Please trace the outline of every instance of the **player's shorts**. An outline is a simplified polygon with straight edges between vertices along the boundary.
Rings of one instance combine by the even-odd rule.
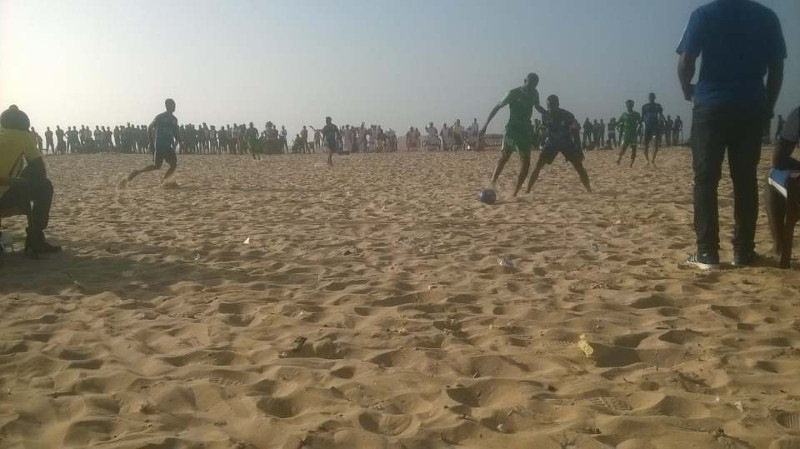
[[[659,137],[660,137],[661,133],[660,127],[656,125],[651,125],[649,126],[645,126],[645,132],[644,130],[645,140],[647,142],[651,141],[654,136]]]
[[[635,134],[630,133],[632,134],[623,134],[621,137],[621,146],[626,147],[636,147],[638,142],[638,136]]]
[[[154,165],[158,168],[160,168],[165,160],[169,165],[173,166],[177,165],[177,157],[174,148],[167,148],[165,149],[156,149],[154,153]]]
[[[582,150],[576,146],[574,142],[570,141],[548,141],[541,152],[540,159],[541,160],[548,164],[552,164],[559,153],[563,154],[566,160],[572,163],[576,163],[582,161],[584,157]]]
[[[507,131],[504,135],[502,145],[502,150],[504,153],[517,152],[520,157],[530,158],[532,143],[532,139],[528,133],[512,132]]]
[[[334,140],[325,140],[323,143],[324,148],[326,148],[328,152],[334,153],[338,153],[339,152],[339,148],[338,141]]]

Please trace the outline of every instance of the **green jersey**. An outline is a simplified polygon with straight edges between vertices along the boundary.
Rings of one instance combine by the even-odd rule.
[[[509,105],[510,113],[508,122],[506,126],[506,131],[513,133],[521,133],[530,134],[532,129],[531,119],[534,106],[539,104],[539,95],[536,89],[527,90],[520,87],[510,91],[504,100]]]
[[[640,114],[636,111],[630,112],[625,111],[620,117],[618,121],[618,128],[620,128],[623,136],[633,137],[637,135],[637,130],[642,119]]]

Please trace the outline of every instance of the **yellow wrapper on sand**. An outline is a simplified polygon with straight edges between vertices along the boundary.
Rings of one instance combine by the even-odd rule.
[[[577,343],[578,347],[583,351],[587,358],[590,358],[594,351],[594,350],[587,340],[585,334],[581,334]]]

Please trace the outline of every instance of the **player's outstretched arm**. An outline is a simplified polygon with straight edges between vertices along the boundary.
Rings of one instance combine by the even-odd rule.
[[[499,110],[509,104],[510,100],[510,95],[508,95],[492,109],[484,125],[479,132],[479,136],[483,136],[486,132],[488,126]]]

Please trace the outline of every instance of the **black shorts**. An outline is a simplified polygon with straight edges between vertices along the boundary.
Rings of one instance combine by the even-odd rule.
[[[540,157],[541,160],[548,164],[552,164],[559,153],[563,154],[566,160],[572,163],[576,163],[583,160],[583,152],[572,141],[565,141],[561,142],[555,141],[553,142],[547,142],[542,151]]]
[[[660,127],[656,126],[647,126],[646,125],[644,135],[645,133],[645,141],[647,142],[651,141],[654,136],[660,139],[661,133]]]
[[[158,168],[160,168],[165,160],[169,166],[177,166],[177,157],[174,149],[171,148],[167,149],[156,149],[154,153],[154,165]]]

